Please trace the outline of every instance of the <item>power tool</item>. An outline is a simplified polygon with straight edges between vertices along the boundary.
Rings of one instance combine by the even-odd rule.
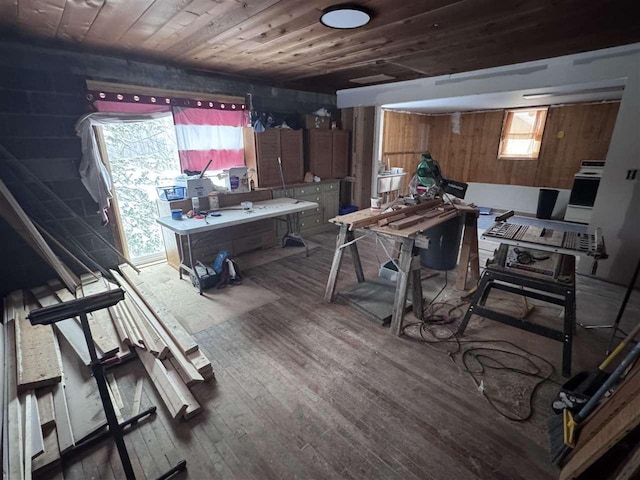
[[[428,189],[437,188],[446,193],[462,199],[464,198],[468,187],[467,183],[450,180],[443,177],[439,163],[433,159],[429,151],[421,155],[421,160],[418,165],[416,174],[419,184]]]

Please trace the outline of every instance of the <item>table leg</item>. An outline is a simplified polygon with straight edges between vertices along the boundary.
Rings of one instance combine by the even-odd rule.
[[[344,248],[341,248],[346,242],[348,227],[347,225],[341,225],[336,241],[336,248],[334,254],[330,273],[325,292],[325,302],[331,303],[334,297],[337,280],[338,275],[344,251]]]
[[[355,271],[358,283],[361,283],[365,281],[365,279],[357,245],[354,241],[349,247],[351,252],[352,260],[354,264]],[[348,230],[346,238],[347,242],[351,242],[355,240],[354,232]]]
[[[419,266],[416,268],[412,268],[411,273],[412,297],[412,309],[414,314],[419,320],[423,320],[424,316],[424,312],[423,293],[421,281],[421,271]]]
[[[399,265],[398,280],[396,288],[394,304],[390,328],[392,333],[399,336],[401,333],[408,288],[413,250],[415,240],[412,238],[405,238],[402,243],[399,260]]]
[[[469,274],[469,269],[471,269],[471,280],[474,285],[479,281],[479,261],[478,248],[477,225],[477,218],[475,214],[466,213],[464,223],[465,222],[461,253],[457,271],[456,289],[465,291]]]
[[[184,250],[182,240],[182,236],[178,236],[180,248],[180,262],[178,270],[179,272],[179,279],[182,280],[182,272],[185,258],[184,255]]]
[[[187,243],[189,255],[191,274],[195,276],[198,284],[199,294],[202,295],[203,293],[202,283],[201,283],[193,258],[192,250],[191,235],[187,234]]]

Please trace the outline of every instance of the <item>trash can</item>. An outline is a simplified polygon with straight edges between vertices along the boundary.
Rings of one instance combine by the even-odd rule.
[[[536,217],[540,219],[550,219],[552,215],[559,192],[559,190],[542,188],[539,193],[537,210]]]
[[[424,232],[423,235],[429,238],[429,249],[420,249],[420,255],[421,265],[427,268],[438,270],[451,270],[456,267],[463,227],[463,220],[464,216],[458,216],[447,221]]]

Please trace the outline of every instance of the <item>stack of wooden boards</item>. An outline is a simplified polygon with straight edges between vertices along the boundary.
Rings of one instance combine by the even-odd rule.
[[[571,453],[560,474],[560,480],[579,479],[593,465],[601,459],[607,463],[607,470],[611,473],[607,478],[618,480],[632,480],[640,478],[640,444],[636,444],[627,454],[618,466],[602,458],[631,432],[636,431],[640,428],[640,362],[630,370],[625,379],[609,397],[601,403],[582,425],[579,431],[576,447]]]
[[[76,292],[72,293],[57,281],[26,291],[14,291],[4,299],[3,327],[0,331],[0,366],[5,378],[0,384],[3,466],[10,478],[22,479],[46,472],[59,463],[63,454],[107,424],[95,379],[91,377],[89,353],[79,319],[69,319],[50,325],[31,325],[27,317],[30,310],[120,287],[125,291],[125,300],[111,308],[89,313],[89,322],[99,358],[104,366],[116,365],[137,355],[167,409],[174,418],[188,419],[202,410],[189,389],[190,385],[214,379],[211,363],[201,351],[192,336],[168,312],[155,310],[140,293],[132,270],[122,266],[121,272],[111,271],[119,286],[96,274],[83,276]],[[113,403],[119,418],[122,405],[114,376],[108,375]]]

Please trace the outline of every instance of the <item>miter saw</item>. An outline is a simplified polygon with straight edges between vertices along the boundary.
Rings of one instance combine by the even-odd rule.
[[[418,165],[416,175],[418,183],[418,192],[423,187],[432,196],[441,195],[443,192],[462,199],[464,198],[468,187],[467,183],[450,180],[443,177],[439,163],[431,157],[430,153],[427,152],[421,155],[421,160]]]

